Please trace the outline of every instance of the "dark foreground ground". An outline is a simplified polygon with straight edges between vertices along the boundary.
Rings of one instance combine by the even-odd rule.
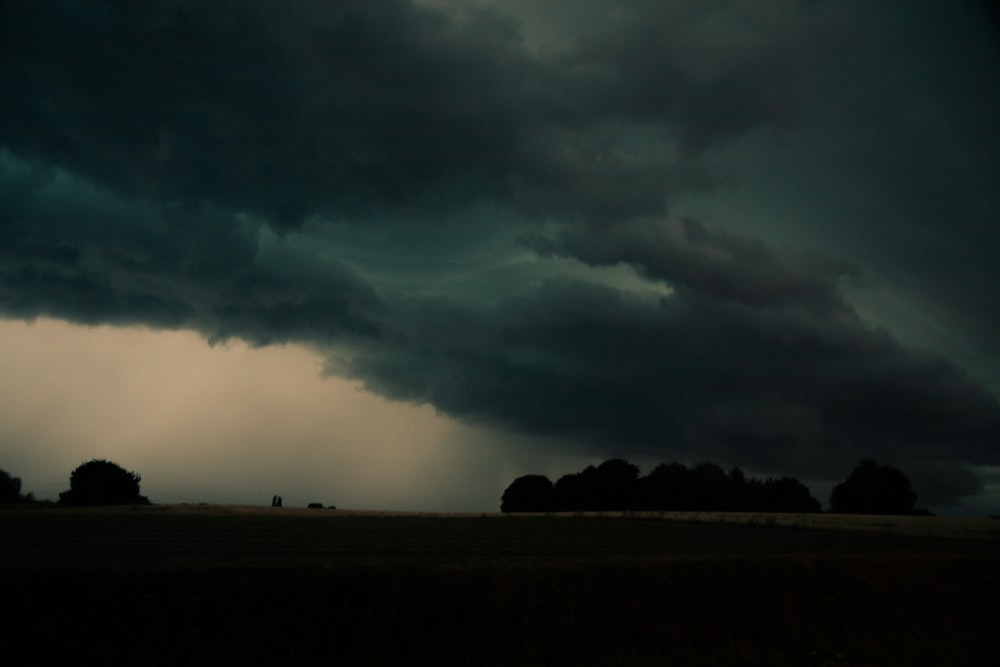
[[[949,538],[781,527],[763,521],[753,525],[665,521],[651,518],[346,516],[335,512],[230,511],[223,508],[144,508],[83,510],[45,509],[0,511],[0,570],[3,574],[0,620],[7,655],[25,655],[27,664],[240,665],[994,665],[1000,653],[1000,541],[990,537]]]

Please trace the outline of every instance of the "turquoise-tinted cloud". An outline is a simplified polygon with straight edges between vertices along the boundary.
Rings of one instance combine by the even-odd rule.
[[[639,451],[663,458],[715,458],[774,472],[831,477],[862,455],[916,462],[944,502],[983,488],[967,467],[1000,464],[997,346],[997,252],[998,52],[976,4],[795,2],[595,2],[561,34],[557,8],[541,12],[522,3],[380,2],[41,2],[0,4],[0,311],[4,315],[193,329],[211,340],[239,337],[255,344],[302,342],[329,355],[328,371],[358,380],[374,392],[503,429],[552,436],[598,451]],[[929,313],[946,313],[935,329],[904,326],[879,310],[888,294],[905,294]],[[966,356],[933,332],[947,328],[972,347]]]

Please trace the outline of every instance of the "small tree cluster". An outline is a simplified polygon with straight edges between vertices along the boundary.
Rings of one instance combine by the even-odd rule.
[[[125,469],[110,461],[99,459],[94,459],[81,464],[70,475],[70,489],[61,493],[59,503],[67,505],[80,506],[103,505],[148,504],[148,499],[139,494],[141,478],[139,474]]]
[[[504,492],[501,501],[501,511],[506,513],[511,512],[540,512],[549,511],[554,505],[554,490],[552,482],[546,477],[542,475],[531,474],[517,478]]]
[[[21,494],[21,478],[11,476],[6,470],[0,469],[0,503],[17,503],[23,501],[24,497]]]
[[[869,459],[860,462],[845,480],[833,489],[830,500],[831,512],[855,514],[913,514],[917,496],[911,487],[910,480],[899,470],[891,466],[878,464],[875,460]]]
[[[678,463],[661,464],[640,481],[644,507],[653,510],[678,511],[742,511],[765,512],[820,512],[821,503],[812,496],[806,485],[793,477],[748,478],[740,468],[734,467],[727,473],[717,463],[701,462],[690,468]]]
[[[621,459],[611,459],[597,466],[590,466],[579,472],[563,476],[554,484],[542,475],[526,475],[515,480],[503,494],[501,508],[503,512],[590,511],[652,510],[663,511],[733,511],[818,512],[822,507],[802,482],[793,478],[748,479],[738,467],[727,472],[714,463],[700,463],[690,468],[680,463],[662,463],[647,475],[640,477],[638,467]]]

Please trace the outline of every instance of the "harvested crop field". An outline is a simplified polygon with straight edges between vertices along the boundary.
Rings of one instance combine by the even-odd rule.
[[[157,664],[613,664],[796,665],[993,664],[1000,644],[1000,540],[991,520],[869,518],[852,523],[845,518],[755,515],[645,516],[444,516],[191,506],[131,508],[3,510],[0,515],[4,543],[0,563],[6,576],[3,627],[39,663],[59,659]]]

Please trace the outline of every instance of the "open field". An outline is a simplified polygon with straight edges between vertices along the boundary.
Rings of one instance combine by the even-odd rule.
[[[801,517],[794,515],[608,516],[604,517],[408,515],[342,511],[196,506],[82,509],[47,508],[0,510],[0,566],[5,574],[2,626],[6,636],[24,646],[36,663],[68,658],[96,662],[109,654],[131,664],[571,664],[991,665],[1000,650],[1000,522],[986,519]]]

